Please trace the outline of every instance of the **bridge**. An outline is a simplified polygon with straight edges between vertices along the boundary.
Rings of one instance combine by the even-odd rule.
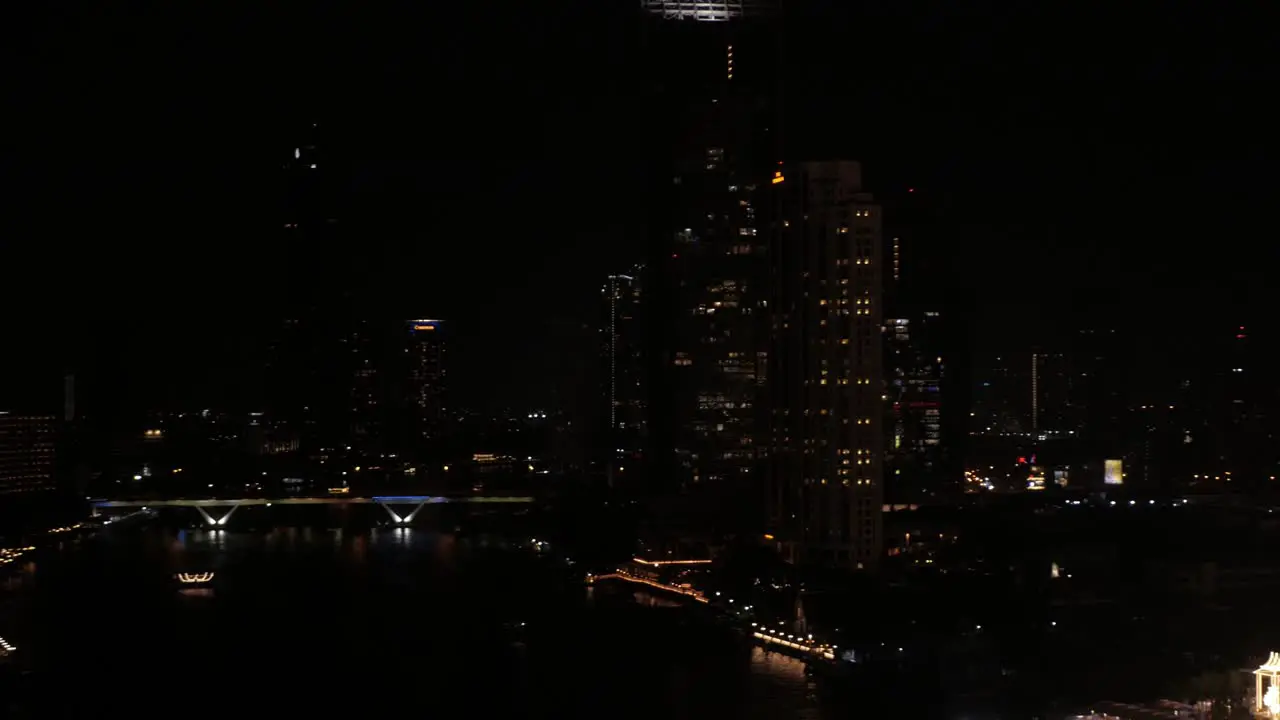
[[[524,504],[533,502],[534,498],[521,496],[499,497],[474,496],[462,497],[424,496],[393,496],[351,497],[336,497],[243,498],[237,499],[114,500],[98,500],[92,502],[94,517],[103,509],[115,508],[132,509],[145,509],[163,507],[194,507],[210,527],[224,527],[233,513],[242,506],[303,505],[337,505],[376,504],[382,507],[396,525],[408,525],[423,507],[434,504],[466,503],[487,504]],[[394,507],[413,508],[406,514],[398,513]]]

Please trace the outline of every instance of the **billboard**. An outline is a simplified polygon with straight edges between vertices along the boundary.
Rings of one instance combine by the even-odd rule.
[[[1118,459],[1106,459],[1104,462],[1104,484],[1109,485],[1119,485],[1123,484],[1122,460]]]

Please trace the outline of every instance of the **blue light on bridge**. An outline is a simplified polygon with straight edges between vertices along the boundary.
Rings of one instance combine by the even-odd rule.
[[[411,504],[437,502],[442,502],[446,499],[436,496],[374,496],[372,500],[379,503],[394,503]]]

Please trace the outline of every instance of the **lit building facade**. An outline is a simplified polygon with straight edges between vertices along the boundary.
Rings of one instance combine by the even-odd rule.
[[[768,303],[772,338],[770,356],[770,446],[768,458],[769,530],[791,561],[854,568],[872,568],[879,562],[882,545],[882,507],[884,496],[882,301],[883,286],[880,206],[862,189],[860,164],[844,161],[808,163],[777,169],[776,198],[780,218],[772,232],[772,296]]]
[[[646,290],[652,300],[650,320],[655,353],[653,386],[667,389],[654,394],[650,406],[650,475],[658,492],[681,493],[706,507],[704,529],[735,529],[760,520],[758,494],[759,395],[765,380],[766,334],[762,318],[768,265],[760,203],[777,156],[775,136],[777,45],[774,27],[756,20],[767,17],[777,3],[702,3],[646,2],[641,5],[650,14],[648,64],[652,73],[651,195],[649,271]]]
[[[54,416],[0,412],[0,495],[54,491],[54,452],[57,434],[57,420]]]
[[[446,353],[446,325],[441,319],[411,320],[408,324],[408,404],[412,416],[410,426],[416,439],[429,447],[441,440],[445,432],[447,413],[446,400],[447,376]]]
[[[725,22],[772,13],[777,7],[777,0],[726,0],[718,2],[683,0],[641,0],[642,7],[649,13],[667,20],[684,20],[702,22]]]

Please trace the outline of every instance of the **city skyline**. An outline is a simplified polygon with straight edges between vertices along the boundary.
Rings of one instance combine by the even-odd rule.
[[[332,693],[309,692],[316,679],[341,677],[352,692],[415,677],[417,694],[360,696],[366,711],[404,711],[452,701],[494,717],[878,717],[1245,718],[1280,714],[1280,627],[1268,605],[1280,583],[1280,384],[1271,377],[1280,357],[1270,228],[1270,22],[1247,6],[1126,13],[1077,5],[816,0],[565,0],[555,3],[417,5],[15,6],[3,48],[13,128],[0,137],[0,164],[12,177],[0,202],[0,707],[14,717],[163,714],[211,689],[271,676],[279,692],[242,704],[248,714],[336,712]]]
[[[190,48],[175,47],[159,32],[139,44],[172,53],[174,70],[148,69],[139,56],[114,56],[88,71],[97,39],[85,28],[35,22],[30,53],[67,52],[65,65],[50,67],[58,95],[22,80],[16,93],[29,101],[22,138],[4,151],[27,181],[8,199],[6,268],[24,268],[6,283],[16,298],[57,285],[67,297],[6,319],[45,347],[65,340],[49,323],[92,325],[94,349],[122,336],[149,356],[188,341],[173,329],[197,316],[224,334],[244,326],[261,294],[227,292],[226,283],[269,290],[279,278],[268,215],[276,213],[267,168],[296,146],[288,128],[313,120],[327,124],[352,157],[353,219],[358,231],[361,275],[385,287],[412,288],[397,314],[447,316],[476,340],[464,368],[486,363],[499,333],[534,346],[548,331],[589,322],[593,278],[624,270],[640,259],[642,239],[633,129],[639,118],[625,89],[640,70],[631,63],[636,6],[596,4],[545,16],[528,8],[493,20],[473,50],[433,28],[437,42],[360,54],[389,20],[372,10],[342,22],[317,12],[277,20],[290,30],[282,38],[251,37],[231,56],[212,51],[213,29],[237,17],[232,8],[214,14],[206,31],[177,15],[156,21],[194,32]],[[977,8],[934,18],[889,10],[827,9],[876,31],[855,78],[823,73],[788,88],[790,136],[864,163],[868,187],[885,196],[911,188],[940,206],[946,235],[926,242],[949,259],[937,273],[939,290],[1029,325],[1038,314],[1176,316],[1169,304],[1183,291],[1203,293],[1190,312],[1226,311],[1244,298],[1211,292],[1206,264],[1235,276],[1242,291],[1256,297],[1271,248],[1244,240],[1261,207],[1263,187],[1252,182],[1263,158],[1250,143],[1252,93],[1237,92],[1260,68],[1243,42],[1186,72],[1168,52],[1194,25],[1192,18],[1170,12],[1149,56],[1122,46],[1123,26],[1114,26],[1082,65],[1057,41],[1007,29],[1017,23],[1087,28],[1086,14],[1025,8],[996,22],[979,21]],[[110,98],[145,113],[163,85],[168,109],[163,126],[117,120],[98,112]],[[1233,254],[1166,252],[1224,235],[1242,238]],[[826,42],[790,43],[789,62],[822,67]],[[531,52],[522,22],[565,41],[554,52]],[[479,390],[512,373],[506,365],[456,379]],[[787,32],[822,38],[802,3]],[[439,88],[425,104],[407,81],[421,70]],[[458,243],[450,238],[512,233],[531,240]],[[321,48],[340,28],[356,32],[328,58]],[[929,54],[950,54],[948,66],[927,65],[918,47],[933,42]],[[444,57],[482,63],[465,79]],[[91,304],[112,323],[84,320],[76,309]],[[467,84],[481,76],[502,93],[473,93]],[[815,159],[802,142],[794,142],[785,160]],[[548,114],[548,122],[513,121],[533,107]],[[218,106],[234,99],[252,110],[232,115]],[[194,74],[192,83],[168,82],[179,67]],[[58,213],[58,202],[80,202],[85,212]],[[509,209],[487,228],[490,205]],[[472,11],[451,10],[466,28]],[[68,255],[63,237],[83,238]],[[73,132],[72,117],[95,117]],[[107,17],[105,27],[123,27],[124,18]]]

